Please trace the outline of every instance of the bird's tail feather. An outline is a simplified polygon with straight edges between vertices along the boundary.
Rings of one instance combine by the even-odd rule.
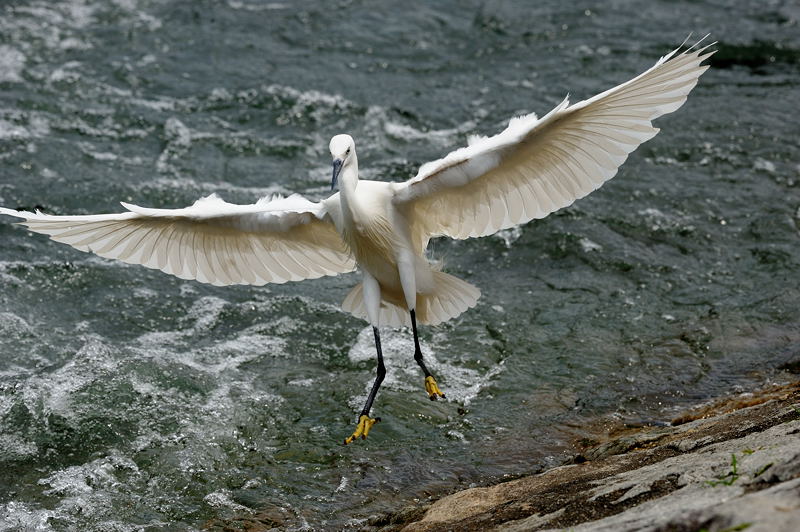
[[[470,308],[475,306],[480,295],[480,291],[477,287],[446,273],[433,271],[434,287],[433,292],[425,294],[418,294],[416,310],[417,321],[421,324],[436,325],[456,317]],[[382,297],[379,320],[381,326],[390,327],[410,326],[410,316],[404,300],[390,301]],[[363,298],[363,288],[361,282],[351,290],[342,304],[343,309],[357,317],[368,320],[365,304]]]

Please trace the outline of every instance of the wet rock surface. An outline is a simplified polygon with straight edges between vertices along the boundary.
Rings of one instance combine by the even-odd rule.
[[[409,507],[396,513],[373,519],[366,529],[389,532],[498,530],[503,532],[537,530],[610,531],[630,530],[665,531],[730,531],[734,530],[793,531],[800,529],[800,382],[717,402],[676,417],[672,426],[628,431],[580,452],[571,464],[493,486],[468,489],[443,498],[432,504]]]

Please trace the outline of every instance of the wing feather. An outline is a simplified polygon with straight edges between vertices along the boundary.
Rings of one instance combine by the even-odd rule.
[[[436,161],[423,165],[416,177],[398,186],[394,199],[396,205],[405,212],[412,226],[412,236],[418,249],[424,249],[430,237],[444,235],[456,238],[483,236],[548,214],[573,202],[594,190],[613,177],[632,151],[658,133],[651,120],[679,108],[708,66],[701,63],[715,52],[706,52],[708,46],[694,50],[697,44],[680,54],[678,49],[663,57],[651,68],[631,80],[571,106],[566,99],[540,120],[533,115],[512,120],[507,129],[495,136],[481,139]]]
[[[242,284],[259,285],[332,275],[352,271],[356,265],[347,246],[338,234],[328,210],[332,202],[313,203],[299,196],[265,198],[252,205],[233,205],[211,195],[184,209],[152,209],[123,204],[129,212],[118,214],[79,216],[55,216],[0,208],[0,213],[23,218],[21,224],[33,231],[48,235],[52,239],[98,255],[161,270],[179,277],[217,285]]]

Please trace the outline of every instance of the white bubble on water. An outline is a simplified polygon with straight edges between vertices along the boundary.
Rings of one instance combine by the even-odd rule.
[[[447,399],[466,405],[475,399],[483,388],[487,386],[503,369],[502,362],[486,370],[479,371],[440,360],[436,355],[439,350],[436,344],[422,341],[420,346],[426,366],[435,376]],[[421,370],[413,358],[414,352],[413,336],[410,330],[382,329],[381,334],[381,343],[387,374],[381,386],[391,390],[418,393],[422,387],[423,378]],[[371,326],[363,328],[348,353],[348,358],[354,363],[376,359],[374,340]],[[372,385],[372,379],[366,378],[363,393],[348,399],[348,405],[354,409],[361,409]],[[448,358],[455,358],[453,353],[448,353]]]
[[[383,124],[383,128],[386,134],[393,139],[407,141],[423,141],[442,146],[452,146],[458,143],[463,135],[475,129],[476,123],[471,120],[464,122],[455,128],[437,129],[424,131],[407,124],[399,123],[385,118]]]
[[[232,495],[230,491],[231,490],[223,489],[208,494],[202,499],[205,503],[214,508],[226,508],[238,512],[249,513],[253,511],[249,508],[237,503],[232,500]]]
[[[493,238],[501,239],[504,243],[507,249],[511,248],[513,243],[517,241],[523,234],[523,230],[522,225],[499,231],[493,235]]]
[[[11,501],[5,504],[0,504],[0,516],[2,516],[2,520],[0,520],[0,532],[12,532],[23,531],[48,532],[54,530],[48,521],[56,515],[55,511],[39,508],[33,505],[22,502]]]
[[[753,169],[757,171],[761,171],[772,174],[776,172],[776,166],[773,162],[759,157],[754,161],[753,165]]]
[[[66,419],[73,421],[81,415],[74,406],[73,401],[79,391],[94,381],[116,373],[119,362],[112,356],[112,349],[96,336],[87,336],[85,343],[68,362],[53,372],[38,374],[29,378],[22,391],[22,399],[29,412],[39,419],[44,419],[51,414],[56,414]]]
[[[26,56],[17,49],[7,45],[0,45],[0,82],[10,83],[21,82],[23,79],[21,74],[26,61]]]
[[[579,240],[579,244],[584,252],[601,251],[603,250],[603,247],[599,244],[589,239],[584,237]]]
[[[11,461],[20,461],[35,457],[38,452],[38,447],[34,442],[27,441],[20,436],[13,434],[0,434],[0,461],[4,462]],[[0,401],[0,417],[4,414],[4,410],[8,411]],[[9,403],[7,406],[10,407]]]

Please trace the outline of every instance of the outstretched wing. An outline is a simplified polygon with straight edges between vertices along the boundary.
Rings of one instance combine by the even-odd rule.
[[[21,224],[36,232],[49,235],[51,239],[68,244],[82,251],[91,251],[101,256],[160,270],[179,277],[216,285],[281,283],[348,272],[355,268],[355,263],[347,246],[336,231],[329,211],[338,205],[334,197],[320,203],[313,203],[298,195],[288,197],[265,198],[252,205],[237,205],[226,202],[212,194],[183,209],[150,209],[122,203],[129,213],[77,216],[56,216],[0,208],[0,213],[23,218]]]
[[[397,186],[394,202],[399,208],[404,209],[411,224],[415,245],[424,248],[430,237],[444,235],[459,239],[482,236],[537,218],[542,218],[586,195],[614,176],[629,154],[659,131],[650,124],[655,118],[674,111],[682,105],[701,74],[709,67],[700,64],[714,52],[703,53],[707,47],[678,54],[676,50],[662,58],[650,69],[629,81],[571,107],[566,99],[540,120],[533,114],[512,120],[504,131],[492,137],[473,140],[468,147],[452,152],[442,159],[422,165],[416,177]]]

